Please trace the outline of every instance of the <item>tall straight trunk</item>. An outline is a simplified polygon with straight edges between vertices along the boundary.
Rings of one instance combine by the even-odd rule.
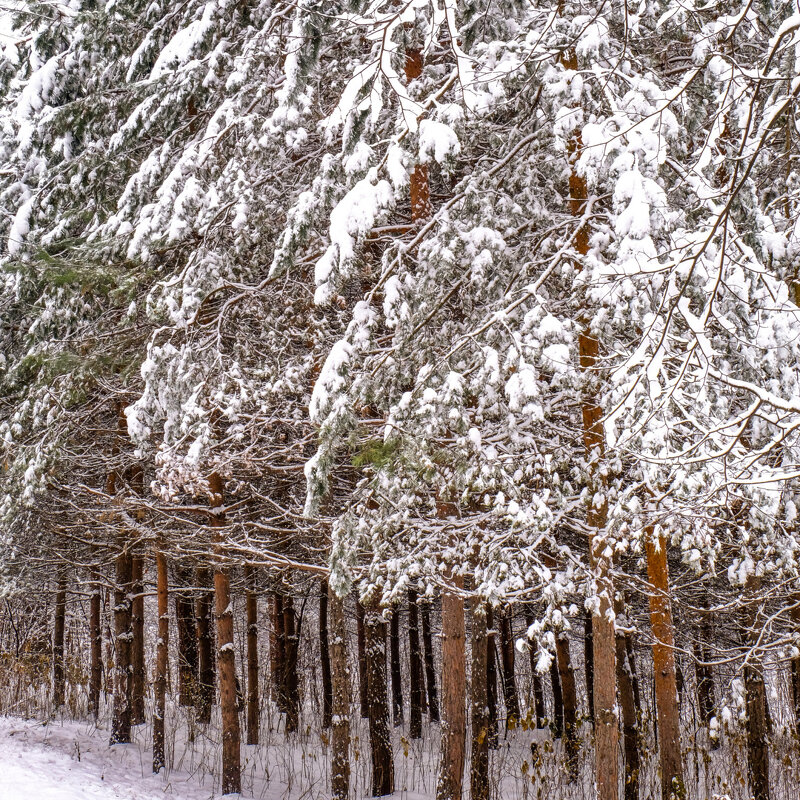
[[[708,646],[711,636],[711,628],[707,606],[707,599],[704,594],[701,598],[702,609],[700,623],[697,628],[696,637],[693,648],[695,659],[695,674],[700,715],[704,725],[709,726],[711,720],[714,715],[715,704],[713,672],[709,663],[710,657]],[[719,739],[715,738],[711,743],[714,748],[719,747]]]
[[[331,728],[332,716],[332,680],[328,624],[328,598],[329,590],[327,580],[322,579],[320,583],[319,608],[319,631],[322,686],[322,701],[323,707],[322,724],[324,729]]]
[[[617,679],[622,716],[623,730],[624,764],[625,762],[624,794],[625,800],[638,800],[639,792],[638,784],[640,765],[637,706],[635,701],[632,665],[628,661],[625,632],[618,631],[616,635]],[[624,612],[623,602],[619,597],[615,603],[617,616],[621,617]]]
[[[607,501],[604,495],[604,481],[599,465],[605,450],[605,438],[603,424],[603,410],[596,401],[596,392],[587,383],[582,399],[583,442],[587,457],[590,496],[597,494],[601,499],[593,502],[587,512],[587,526],[591,530],[589,546],[590,564],[599,599],[592,623],[593,649],[595,745],[595,781],[599,800],[619,800],[618,740],[619,736],[616,706],[616,646],[612,604],[614,589],[611,572],[612,565],[604,533],[607,520]],[[583,146],[580,129],[575,128],[567,141],[567,152],[570,169],[569,183],[570,209],[572,217],[583,217],[588,197],[586,177],[577,170]],[[580,369],[588,378],[597,369],[601,346],[591,329],[591,316],[584,308],[580,313],[579,322],[582,327],[578,337]],[[574,239],[574,247],[581,259],[589,254],[589,232],[586,223],[580,223]],[[579,66],[576,51],[572,49],[562,55],[562,64],[566,69],[578,72]],[[580,271],[583,265],[579,259],[575,266]]]
[[[769,763],[769,751],[768,710],[765,684],[763,673],[763,665],[758,661],[750,661],[745,664],[744,674],[747,720],[747,755],[749,788],[751,800],[770,800]],[[761,585],[761,578],[751,575],[746,582],[746,590],[752,601]],[[754,612],[748,621],[750,627],[746,638],[749,644],[753,644],[756,638],[757,617]]]
[[[130,553],[123,548],[116,559],[116,574],[114,594],[114,625],[116,662],[114,670],[115,674],[112,725],[110,744],[131,742],[131,702],[132,684],[131,643],[132,639],[131,615],[132,558]]]
[[[561,697],[563,705],[563,720],[565,740],[565,747],[569,780],[572,781],[576,780],[578,771],[578,760],[577,697],[574,670],[571,663],[569,640],[566,633],[562,632],[556,636],[556,649]]]
[[[138,555],[132,558],[132,600],[131,604],[132,618],[132,646],[131,651],[132,669],[131,710],[131,725],[139,725],[145,723],[145,704],[144,700],[146,680],[144,628],[144,596],[143,577],[144,561],[142,557]]]
[[[551,685],[553,697],[553,720],[554,734],[556,738],[561,738],[564,731],[564,710],[558,660],[557,655],[551,660],[550,671]]]
[[[443,591],[442,598],[442,738],[437,794],[437,800],[461,800],[466,746],[466,685],[465,626],[463,602],[460,595],[451,591]],[[457,589],[464,583],[459,577],[453,580]]]
[[[158,633],[154,690],[153,737],[153,772],[157,773],[166,766],[165,755],[165,710],[169,644],[168,577],[166,557],[162,551],[156,550],[158,622]]]
[[[199,676],[196,697],[197,720],[202,724],[209,724],[211,720],[211,714],[215,696],[216,674],[214,651],[214,641],[212,621],[211,569],[203,567],[196,570],[197,583],[201,590],[196,603],[197,643]]]
[[[409,645],[410,706],[409,723],[409,734],[411,739],[421,738],[422,732],[422,713],[426,709],[423,673],[423,664],[420,650],[419,619],[416,590],[408,589],[408,599],[409,619],[408,623]]]
[[[222,738],[222,776],[221,785],[222,795],[241,793],[240,742],[240,729],[237,702],[233,612],[228,569],[220,565],[214,569],[214,590],[216,605],[218,660]],[[224,499],[222,478],[213,472],[209,479],[209,484],[212,494],[212,509],[222,506]],[[211,528],[218,529],[225,525],[224,513],[212,510],[210,517]],[[219,532],[216,537],[218,556],[223,554],[223,536]]]
[[[99,584],[94,584],[90,600],[90,670],[89,693],[89,710],[96,719],[99,713],[103,666],[102,661],[102,636],[101,613],[101,590]]]
[[[791,664],[792,688],[792,696],[796,730],[800,737],[800,655],[793,657]],[[795,632],[800,631],[800,606],[795,606],[791,612],[791,617]],[[794,603],[800,603],[800,597],[795,596]]]
[[[537,670],[537,660],[536,651],[532,646],[528,648],[532,682],[533,704],[537,728],[543,727],[546,716],[543,681],[541,676]],[[530,628],[534,623],[534,618],[533,611],[526,605],[524,610],[526,625]]]
[[[365,617],[365,611],[363,605],[356,596],[357,645],[359,677],[359,690],[360,714],[362,719],[369,719],[369,707],[368,684],[366,652],[366,638],[364,621]]]
[[[438,722],[440,718],[435,666],[431,628],[430,615],[431,602],[426,599],[420,602],[420,612],[422,623],[422,629],[425,671],[427,691],[427,703],[430,722]]]
[[[52,658],[53,668],[53,706],[56,710],[65,703],[65,669],[64,650],[66,611],[67,581],[66,574],[62,567],[59,573],[56,596],[53,632]]]
[[[271,659],[272,682],[274,697],[278,709],[282,714],[286,709],[285,684],[286,644],[284,618],[283,596],[276,590],[272,596],[272,626]]]
[[[286,733],[298,731],[299,726],[300,699],[299,694],[298,659],[299,651],[299,636],[296,625],[297,621],[292,597],[289,593],[284,600],[284,623],[286,656],[284,677],[285,681],[284,692],[286,704],[286,720],[285,729]]]
[[[653,588],[649,597],[651,626],[654,640],[653,649],[656,712],[659,742],[661,785],[662,800],[669,800],[670,796],[684,797],[685,793],[681,754],[680,723],[674,642],[674,629],[671,609],[666,537],[660,536],[655,540],[652,529],[647,529],[646,550],[648,578]]]
[[[390,738],[386,670],[386,627],[376,601],[365,609],[364,621],[366,668],[369,708],[369,725],[372,765],[372,796],[377,797],[392,794],[394,790],[394,771],[393,756]]]
[[[332,691],[331,780],[331,792],[332,800],[347,800],[349,794],[350,776],[350,760],[349,756],[351,704],[350,699],[350,676],[347,660],[347,632],[344,608],[344,599],[329,588],[328,595],[331,639],[330,644]]]
[[[509,606],[499,612],[500,629],[500,648],[502,661],[503,679],[503,691],[507,717],[507,727],[513,727],[514,723],[519,719],[520,713],[519,701],[515,681],[515,656],[511,615],[511,610]]]
[[[594,672],[593,649],[593,618],[592,614],[587,614],[584,621],[584,654],[585,674],[588,704],[588,714],[590,722],[594,727]]]
[[[194,601],[191,594],[180,590],[194,583],[191,569],[176,566],[174,571],[176,586],[174,602],[177,630],[178,694],[179,706],[187,707],[195,705],[198,682],[198,649],[197,624],[195,616]]]
[[[246,593],[247,656],[247,745],[255,745],[259,744],[259,666],[258,643],[258,603],[255,570],[250,565],[244,567],[245,581],[247,586]]]
[[[116,674],[114,656],[115,658],[114,635],[112,631],[112,622],[114,618],[114,612],[111,606],[111,593],[109,589],[106,589],[105,598],[105,656],[104,679],[104,691],[106,698],[113,696]]]
[[[471,753],[470,776],[470,800],[489,800],[489,722],[487,698],[487,624],[486,605],[482,598],[476,596],[472,601],[471,693]]]
[[[395,606],[392,610],[392,614],[390,622],[390,662],[392,686],[392,717],[395,727],[402,725],[403,721],[403,704],[402,677],[400,659],[400,606]]]
[[[497,690],[497,663],[493,612],[491,606],[486,606],[486,614],[487,636],[486,640],[487,650],[487,664],[486,668],[487,684],[488,743],[489,748],[496,750],[499,746],[498,723],[497,707],[498,703]]]

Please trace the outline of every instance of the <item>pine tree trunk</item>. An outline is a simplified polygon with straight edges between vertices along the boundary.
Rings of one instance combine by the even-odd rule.
[[[255,570],[250,566],[245,566],[244,571],[246,586],[247,664],[247,745],[255,745],[259,743],[259,667],[258,642],[258,603]]]
[[[637,710],[633,687],[633,676],[632,669],[627,657],[626,634],[619,630],[616,635],[617,679],[622,714],[623,730],[623,739],[625,770],[625,784],[624,794],[625,800],[638,800],[639,792],[638,784],[640,765]],[[618,600],[616,604],[617,617],[621,616],[623,612],[622,603]]]
[[[442,739],[437,796],[437,800],[461,800],[466,746],[466,684],[465,629],[463,601],[459,595],[454,592],[445,591],[442,596]],[[453,581],[458,589],[464,583],[459,577]]]
[[[562,738],[564,730],[564,712],[558,661],[557,656],[552,659],[550,666],[550,671],[551,685],[553,697],[553,720],[554,734],[555,738]]]
[[[423,679],[423,664],[420,650],[419,617],[417,602],[417,592],[409,588],[408,593],[409,623],[408,621],[409,644],[410,705],[409,734],[411,739],[419,739],[422,735],[422,713],[427,709]]]
[[[502,661],[503,681],[503,691],[507,717],[507,730],[514,727],[520,716],[520,710],[515,678],[515,656],[511,615],[511,609],[507,607],[499,613],[500,627],[500,648]]]
[[[179,588],[174,593],[175,597],[174,602],[177,630],[177,645],[179,705],[183,707],[195,706],[198,683],[198,649],[197,626],[192,595],[179,590],[193,583],[191,570],[175,567],[176,584]]]
[[[489,722],[487,698],[487,669],[488,647],[486,606],[482,598],[474,597],[472,603],[471,693],[471,745],[470,796],[471,800],[489,800]]]
[[[438,722],[440,719],[437,686],[430,618],[431,603],[426,598],[419,603],[422,627],[424,658],[427,693],[427,703],[430,722]]]
[[[165,710],[169,643],[168,578],[166,557],[162,551],[156,551],[158,621],[158,633],[154,690],[153,737],[153,772],[157,773],[166,766],[165,755]]]
[[[569,639],[565,633],[561,632],[556,636],[556,649],[559,679],[563,709],[563,720],[568,777],[571,782],[577,780],[578,767],[577,695],[574,671],[571,662]]]
[[[96,719],[99,713],[103,666],[102,661],[102,637],[101,614],[101,592],[99,584],[95,584],[93,588],[90,603],[90,671],[89,694],[89,711]]]
[[[210,591],[211,581],[211,570],[207,568],[198,568],[196,572],[198,586],[202,588],[196,603],[197,641],[199,676],[196,701],[197,719],[201,724],[209,724],[211,720],[211,714],[215,696],[216,674],[214,651],[214,640],[211,616],[212,612],[212,595]]]
[[[283,607],[286,657],[285,664],[285,679],[284,692],[286,704],[286,718],[285,731],[289,733],[297,731],[299,727],[300,700],[299,693],[298,663],[299,647],[299,635],[296,629],[296,616],[292,597],[290,593],[285,597]]]
[[[654,586],[649,598],[651,626],[654,639],[653,650],[656,709],[659,744],[662,800],[668,800],[672,794],[683,798],[685,794],[681,754],[680,721],[674,645],[674,633],[670,597],[666,538],[662,536],[655,542],[652,529],[648,529],[646,543],[647,568],[649,582]]]
[[[749,788],[751,800],[770,800],[769,763],[768,708],[762,663],[750,662],[745,665],[744,674],[747,720],[747,755]],[[755,576],[749,576],[746,585],[747,592],[752,598],[761,586],[761,579]],[[749,620],[748,640],[752,643],[756,637],[757,618],[754,612]]]
[[[139,725],[145,723],[145,704],[144,700],[146,680],[144,631],[144,599],[143,574],[144,564],[142,556],[135,556],[132,560],[132,601],[131,605],[132,613],[132,649],[131,653],[132,665],[131,725]]]
[[[395,728],[403,724],[403,703],[402,680],[400,657],[400,606],[395,606],[392,610],[392,614],[390,622],[390,659],[392,686],[392,701],[393,721]]]
[[[56,596],[53,632],[52,658],[53,668],[53,708],[57,709],[64,705],[66,684],[64,650],[66,613],[67,580],[65,572],[62,567],[59,573]]]
[[[272,596],[272,630],[271,653],[272,682],[275,701],[279,712],[284,713],[286,709],[285,684],[286,662],[286,643],[284,621],[283,596],[276,590]]]
[[[132,555],[123,549],[116,558],[116,584],[114,592],[114,625],[116,661],[114,671],[115,675],[112,726],[110,744],[131,742],[131,709],[132,675],[131,652],[132,648],[131,613]]]
[[[697,628],[697,636],[693,647],[695,658],[695,673],[698,705],[703,724],[708,727],[714,714],[715,704],[715,693],[712,667],[708,664],[710,655],[707,645],[711,636],[711,629],[705,595],[700,599],[703,610],[700,624]],[[714,750],[719,747],[719,737],[712,739],[711,745]]]
[[[350,760],[349,756],[351,703],[350,702],[350,676],[347,661],[347,633],[344,609],[344,599],[337,596],[333,589],[328,590],[331,639],[330,645],[332,692],[332,723],[331,790],[332,800],[348,800],[350,780]]]
[[[114,616],[114,612],[111,606],[111,594],[110,590],[106,589],[105,598],[105,610],[106,608],[105,620],[106,633],[105,642],[104,692],[107,698],[113,696],[116,674],[114,656],[115,658],[114,635],[111,627]]]
[[[319,610],[319,628],[323,710],[322,725],[324,729],[330,728],[332,720],[332,680],[328,625],[328,598],[329,590],[327,581],[323,579],[320,583]]]
[[[798,736],[800,736],[800,654],[792,659],[791,665],[792,685],[792,696],[796,728]],[[800,631],[800,607],[794,607],[791,612],[791,616],[795,632]],[[800,598],[794,597],[795,602],[800,602]]]
[[[366,667],[369,708],[369,724],[372,764],[372,796],[377,797],[391,794],[394,790],[394,773],[393,756],[390,738],[386,672],[386,627],[379,608],[376,602],[366,608],[364,618]]]
[[[544,688],[542,678],[537,669],[537,657],[535,648],[530,645],[528,649],[532,682],[533,704],[536,721],[536,728],[544,727],[546,715],[544,695]],[[534,623],[534,616],[532,610],[526,606],[524,610],[526,624],[529,629]]]
[[[486,606],[486,613],[487,635],[486,641],[487,647],[487,664],[486,668],[487,684],[488,743],[489,749],[497,749],[499,745],[498,716],[497,709],[497,663],[493,611],[491,606]]]
[[[361,719],[369,719],[369,707],[368,684],[366,652],[366,638],[364,622],[365,614],[364,606],[356,596],[357,645],[359,676],[359,691],[360,709]]]
[[[584,654],[585,674],[588,704],[588,717],[593,727],[594,725],[594,673],[593,650],[593,615],[587,614],[584,621]]]

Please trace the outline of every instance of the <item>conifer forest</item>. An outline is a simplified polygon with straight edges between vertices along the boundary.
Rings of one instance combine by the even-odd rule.
[[[228,794],[252,800],[792,800],[800,798],[800,0],[0,0],[0,800],[209,800]]]

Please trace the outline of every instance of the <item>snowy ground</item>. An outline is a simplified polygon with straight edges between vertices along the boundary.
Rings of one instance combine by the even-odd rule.
[[[151,775],[151,755],[137,744],[108,747],[108,733],[83,723],[69,722],[55,722],[45,725],[39,722],[0,716],[0,800],[155,800],[166,796],[181,800],[209,800],[214,794],[191,775],[174,770],[168,777]]]

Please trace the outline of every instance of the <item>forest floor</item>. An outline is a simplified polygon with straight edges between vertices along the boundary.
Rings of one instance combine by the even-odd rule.
[[[108,746],[108,732],[85,723],[55,721],[48,724],[11,717],[0,717],[0,800],[154,800],[169,797],[179,800],[208,800],[214,795],[208,784],[204,787],[196,776],[174,770],[168,776],[151,774],[151,754],[138,744]]]

